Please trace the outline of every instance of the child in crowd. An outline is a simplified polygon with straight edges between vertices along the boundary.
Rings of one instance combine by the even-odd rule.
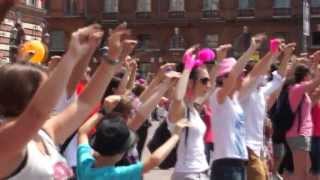
[[[149,171],[160,164],[163,159],[167,156],[179,141],[181,131],[187,126],[186,120],[181,120],[177,123],[170,139],[169,139],[143,162],[138,162],[138,163],[126,166],[120,166],[116,167],[115,165],[127,151],[131,149],[136,142],[136,136],[134,132],[128,128],[120,115],[113,115],[103,116],[100,114],[96,114],[85,123],[79,130],[79,136],[78,140],[79,144],[78,149],[78,164],[77,175],[80,180],[92,179],[93,180],[105,179],[122,180],[140,180],[143,174]],[[91,138],[90,142],[91,146],[89,144],[89,138],[87,134],[98,123],[96,134]]]

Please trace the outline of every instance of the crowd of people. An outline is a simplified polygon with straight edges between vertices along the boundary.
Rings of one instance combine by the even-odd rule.
[[[102,27],[96,23],[79,29],[72,33],[67,51],[62,57],[58,56],[49,57],[45,64],[30,63],[27,56],[17,54],[18,62],[0,65],[0,144],[1,148],[0,163],[0,179],[17,180],[59,180],[72,179],[87,180],[91,179],[130,180],[143,179],[143,174],[157,167],[165,169],[174,168],[171,180],[320,180],[320,51],[300,56],[294,55],[296,44],[279,38],[268,38],[264,32],[253,36],[249,48],[237,59],[227,56],[233,45],[223,44],[214,50],[194,45],[185,51],[180,62],[163,64],[153,78],[145,79],[138,73],[139,66],[133,52],[138,41],[132,39],[126,23],[122,23],[105,35]],[[149,143],[145,143],[151,119],[156,119],[160,124]],[[2,21],[7,10],[14,5],[14,1],[0,1],[0,20]],[[261,45],[267,41],[270,49],[266,53],[260,52]],[[145,146],[152,152],[142,160],[142,153]],[[264,55],[257,61],[250,59],[257,52]],[[100,63],[96,68],[89,67],[92,58]]]

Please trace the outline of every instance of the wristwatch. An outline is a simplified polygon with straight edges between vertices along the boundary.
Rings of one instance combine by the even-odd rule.
[[[107,63],[111,65],[115,65],[120,63],[119,59],[111,59],[108,55],[109,48],[106,46],[103,47],[98,50],[98,51],[101,58]]]

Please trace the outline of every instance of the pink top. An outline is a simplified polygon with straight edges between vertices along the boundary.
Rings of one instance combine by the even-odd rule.
[[[312,113],[313,127],[313,136],[320,137],[320,104],[319,102],[315,104],[312,109]]]
[[[297,110],[299,104],[302,99],[303,95],[305,95],[305,96],[301,111],[300,130],[299,132],[298,130],[298,122],[299,114],[297,114],[292,127],[287,133],[286,136],[289,137],[305,136],[309,137],[312,136],[313,126],[311,115],[312,102],[309,96],[306,92],[306,86],[311,82],[301,82],[303,83],[296,84],[291,87],[289,93],[289,97],[291,108],[294,112]]]

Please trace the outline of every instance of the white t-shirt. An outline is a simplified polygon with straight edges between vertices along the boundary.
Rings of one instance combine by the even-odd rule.
[[[7,180],[48,180],[67,179],[73,177],[73,173],[71,168],[67,164],[66,160],[61,156],[52,140],[45,132],[40,130],[38,133],[45,145],[50,155],[45,155],[39,151],[35,141],[30,141],[27,146],[27,158],[26,165],[22,168],[20,172]]]
[[[213,112],[212,121],[212,128],[215,133],[215,148],[213,154],[213,159],[216,160],[226,158],[242,159],[244,160],[248,159],[248,154],[245,140],[246,136],[245,127],[245,120],[243,111],[238,101],[238,96],[236,92],[232,99],[227,96],[225,100],[222,105],[218,103],[217,99],[217,95],[218,89],[217,89],[210,98],[210,104],[212,108]]]
[[[275,91],[281,87],[284,80],[278,73],[274,72],[273,75],[273,80],[269,82],[262,86],[265,79],[263,76],[260,77],[249,91],[245,96],[240,98],[240,102],[243,108],[245,116],[246,122],[246,139],[247,147],[251,149],[255,154],[255,155],[260,156],[263,149],[264,135],[264,121],[266,117],[266,98]]]
[[[175,167],[175,172],[182,172],[191,173],[202,172],[206,171],[209,167],[206,158],[205,153],[204,136],[206,129],[206,127],[198,112],[194,107],[190,108],[190,116],[189,121],[192,127],[189,127],[188,133],[187,142],[185,142],[186,132],[185,130],[182,132],[180,141],[178,146],[177,153],[177,161]],[[172,129],[172,124],[170,124],[169,128]]]

